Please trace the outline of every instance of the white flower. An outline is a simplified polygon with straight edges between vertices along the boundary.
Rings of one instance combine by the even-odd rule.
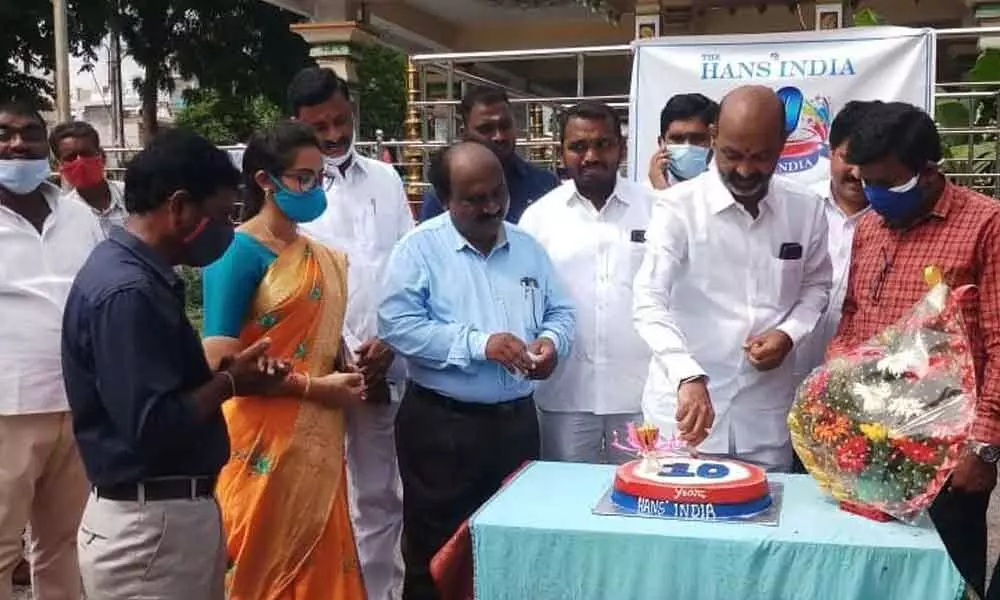
[[[879,361],[876,366],[879,370],[899,376],[908,371],[914,372],[920,369],[926,362],[924,354],[917,346],[912,346],[906,350],[894,353],[886,356]]]
[[[854,383],[852,387],[853,394],[862,399],[862,407],[865,412],[870,414],[883,412],[887,409],[888,402],[892,394],[892,388],[888,383],[868,384]]]
[[[892,400],[889,404],[888,411],[894,415],[907,419],[911,419],[922,416],[926,410],[921,400],[911,397],[899,397]]]

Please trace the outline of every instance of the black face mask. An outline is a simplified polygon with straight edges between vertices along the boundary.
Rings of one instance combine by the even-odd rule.
[[[219,259],[225,252],[234,238],[234,227],[228,223],[224,223],[205,217],[193,231],[184,238],[184,264],[194,267],[205,267]]]

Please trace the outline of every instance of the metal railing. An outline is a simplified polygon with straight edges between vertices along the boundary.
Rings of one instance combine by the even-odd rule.
[[[519,128],[517,146],[529,161],[551,168],[558,168],[559,150],[554,117],[567,107],[582,101],[600,101],[620,110],[626,123],[629,98],[627,81],[621,94],[585,95],[586,63],[588,57],[631,56],[630,45],[611,45],[566,48],[413,55],[406,67],[407,103],[403,140],[358,140],[355,147],[363,154],[379,158],[387,148],[393,156],[391,163],[402,173],[410,199],[416,201],[426,186],[426,169],[430,153],[446,145],[457,136],[457,112],[462,84],[493,86],[507,90],[516,115],[525,124]],[[944,82],[935,84],[934,104],[949,101],[963,103],[969,115],[968,123],[961,127],[938,125],[951,153],[941,162],[951,177],[960,183],[1000,198],[1000,81],[992,82]],[[568,96],[527,91],[503,84],[457,66],[461,64],[486,65],[497,62],[562,60],[575,59],[576,95]],[[937,39],[968,39],[986,35],[1000,35],[1000,27],[941,29],[936,32]],[[109,171],[113,177],[120,175],[125,160],[137,150],[128,148],[109,148]],[[429,84],[432,75],[444,81],[443,92],[431,97]],[[443,140],[429,133],[435,119],[445,119]],[[241,147],[225,147],[232,152]]]

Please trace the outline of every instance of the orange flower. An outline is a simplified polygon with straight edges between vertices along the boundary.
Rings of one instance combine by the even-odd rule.
[[[830,417],[826,417],[815,425],[813,430],[814,438],[823,444],[832,445],[850,433],[850,421],[845,415],[838,415]]]

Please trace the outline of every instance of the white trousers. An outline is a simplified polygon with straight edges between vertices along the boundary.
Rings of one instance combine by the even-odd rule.
[[[223,600],[226,559],[220,511],[214,498],[208,498],[139,502],[112,501],[92,494],[88,500],[77,538],[83,582],[87,598],[101,600]]]
[[[366,404],[352,408],[347,414],[347,442],[349,502],[361,568],[368,600],[397,600],[401,599],[404,568],[400,547],[402,530],[402,489],[396,455],[394,428],[402,384],[389,385],[392,398],[391,404]]]
[[[624,443],[627,439],[627,426],[630,422],[641,423],[642,419],[641,413],[633,413],[600,415],[583,412],[560,412],[539,410],[541,441],[541,455],[543,460],[567,462],[577,462],[597,464],[605,463],[620,464],[636,457],[611,446],[616,432]]]

